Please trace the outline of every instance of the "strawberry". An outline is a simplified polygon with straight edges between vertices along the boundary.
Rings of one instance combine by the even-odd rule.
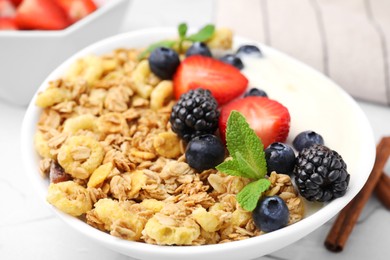
[[[11,1],[15,7],[18,7],[19,5],[23,0],[11,0]]]
[[[97,9],[97,7],[93,1],[91,0],[55,0],[58,4],[67,14],[71,22],[75,22],[83,18]]]
[[[12,4],[10,0],[0,0],[0,17],[14,17],[16,12],[14,5]]]
[[[0,30],[17,30],[18,28],[15,22],[15,19],[10,17],[0,17]]]
[[[251,128],[254,130],[257,135],[262,141],[264,148],[268,147],[272,142],[284,142],[288,136],[290,124],[290,115],[288,109],[278,102],[269,98],[257,96],[249,96],[247,97],[238,99],[233,101],[222,107],[219,122],[219,129],[222,139],[225,139],[227,121],[231,111],[235,110],[243,114]]]
[[[173,78],[174,86],[174,94],[176,99],[191,89],[201,88],[210,90],[220,106],[241,95],[247,89],[248,80],[240,71],[233,66],[212,58],[198,55],[194,55],[187,58],[180,64]]]
[[[16,21],[18,26],[22,29],[30,29],[53,30],[58,30],[63,29],[70,25],[70,22],[67,17],[65,13],[54,1],[50,0],[24,0],[19,6],[16,13]]]

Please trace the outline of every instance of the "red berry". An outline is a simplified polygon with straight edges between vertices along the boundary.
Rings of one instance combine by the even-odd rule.
[[[16,22],[19,28],[24,29],[30,29],[53,30],[58,30],[63,29],[70,25],[70,22],[65,13],[54,1],[50,0],[24,0],[19,6],[16,13]]]
[[[180,64],[174,76],[174,94],[176,99],[179,99],[182,94],[192,89],[201,88],[210,90],[220,106],[241,95],[246,90],[248,83],[248,79],[236,68],[213,58],[198,55],[194,55],[187,58]]]
[[[11,0],[11,2],[15,5],[13,6],[17,6],[16,7],[20,5],[20,3],[24,0]]]
[[[70,20],[72,23],[77,21],[83,18],[96,10],[97,8],[96,4],[91,0],[55,0],[55,1],[65,12],[68,16]]]
[[[219,128],[222,139],[225,139],[227,121],[231,111],[234,110],[243,114],[250,126],[261,140],[265,148],[274,142],[284,142],[288,136],[290,125],[290,115],[288,109],[278,102],[269,98],[257,96],[249,96],[247,97],[235,100],[222,107],[219,122]]]
[[[15,15],[16,11],[15,7],[11,1],[9,0],[0,0],[0,18],[5,18],[3,17],[9,18],[13,18]]]
[[[17,30],[18,28],[15,22],[15,20],[14,18],[4,17],[0,17],[0,30]]]

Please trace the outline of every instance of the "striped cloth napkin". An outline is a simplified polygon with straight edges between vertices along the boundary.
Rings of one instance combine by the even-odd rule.
[[[220,27],[231,27],[236,34],[259,41],[282,51],[310,65],[331,78],[355,98],[390,106],[390,0],[216,0],[216,24]]]

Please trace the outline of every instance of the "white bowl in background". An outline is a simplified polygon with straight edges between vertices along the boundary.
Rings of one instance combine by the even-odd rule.
[[[17,105],[27,105],[42,82],[48,75],[51,71],[67,58],[88,45],[102,39],[118,33],[127,10],[127,6],[133,1],[130,0],[110,0],[105,2],[98,9],[81,20],[62,30],[54,31],[33,30],[29,31],[0,31],[0,98]]]
[[[288,245],[303,237],[316,229],[336,215],[358,193],[365,183],[371,171],[375,157],[375,142],[372,130],[366,117],[355,101],[341,88],[320,73],[280,52],[266,46],[259,44],[266,57],[285,62],[286,68],[296,77],[288,80],[305,78],[301,83],[306,86],[295,85],[291,93],[272,92],[272,86],[265,90],[270,92],[275,100],[280,100],[289,108],[292,117],[290,135],[288,141],[291,142],[292,135],[315,125],[315,130],[323,135],[326,143],[342,155],[348,166],[348,170],[351,175],[350,184],[346,195],[310,212],[304,219],[294,224],[270,233],[240,241],[214,245],[190,246],[160,246],[123,240],[93,228],[79,219],[61,212],[46,202],[45,198],[49,182],[42,178],[38,170],[39,155],[34,151],[33,138],[41,109],[35,106],[36,94],[32,99],[24,118],[21,135],[22,158],[26,174],[30,177],[43,201],[63,220],[70,226],[92,240],[113,250],[138,259],[153,260],[195,260],[199,259],[212,260],[223,258],[224,260],[251,259],[265,255]],[[117,48],[143,47],[162,39],[175,36],[176,28],[154,28],[145,30],[132,32],[115,36],[96,43],[84,49],[68,59],[52,72],[40,86],[38,91],[43,91],[47,86],[49,81],[60,77],[69,66],[79,58],[91,53],[98,54],[108,53]],[[293,98],[310,99],[311,110],[298,102],[291,102]],[[236,46],[250,41],[236,36],[234,41]]]

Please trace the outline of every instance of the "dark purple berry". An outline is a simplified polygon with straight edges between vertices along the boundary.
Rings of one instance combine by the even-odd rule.
[[[302,132],[295,137],[293,141],[293,146],[299,153],[302,149],[306,148],[310,148],[309,147],[315,144],[322,145],[324,144],[324,140],[323,140],[322,136],[317,133],[313,131],[309,130],[310,131],[306,131]]]
[[[268,146],[265,150],[265,156],[267,164],[267,173],[269,174],[274,171],[278,173],[286,174],[290,175],[293,172],[295,164],[295,155],[293,149],[289,146],[283,143],[275,142]]]
[[[267,93],[263,90],[256,88],[252,88],[244,94],[244,97],[251,96],[257,96],[268,97]]]
[[[258,229],[265,232],[271,232],[279,229],[284,227],[288,224],[289,216],[289,211],[287,206],[285,202],[280,197],[276,196],[271,196],[261,199],[252,213],[252,216],[255,224]]]
[[[218,137],[208,134],[193,138],[188,144],[186,150],[185,154],[187,163],[193,168],[200,172],[204,170],[211,169],[223,162],[225,155],[225,147]]]
[[[255,55],[262,56],[262,53],[258,46],[252,45],[243,45],[237,50],[236,54],[240,56],[247,55]]]
[[[308,200],[311,201],[327,202],[342,196],[346,193],[349,182],[350,176],[347,171],[347,167],[341,156],[336,152],[323,145],[314,145],[303,149],[298,155],[296,161],[296,165],[294,170],[295,180],[300,194]]]
[[[240,70],[244,68],[244,65],[240,58],[235,55],[231,54],[227,54],[220,58],[221,61],[225,63],[229,64],[235,67]]]
[[[190,141],[194,137],[206,134],[212,134],[217,130],[220,112],[219,111],[217,102],[209,90],[201,89],[191,90],[181,95],[181,96],[177,103],[173,106],[170,118],[171,128],[180,137],[186,141]]]
[[[172,49],[164,47],[158,47],[152,51],[148,59],[150,68],[153,73],[157,76],[162,79],[172,79],[173,76],[176,71],[177,68],[180,64],[180,60],[178,54]]]
[[[201,55],[203,56],[212,57],[212,54],[210,50],[206,44],[202,42],[194,42],[191,47],[186,51],[186,57],[188,57],[194,55]]]

